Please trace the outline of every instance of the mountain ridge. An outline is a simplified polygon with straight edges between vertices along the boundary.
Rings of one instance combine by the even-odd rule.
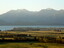
[[[60,25],[64,25],[64,21],[63,23],[64,19],[64,10],[60,10],[48,9],[42,9],[39,11],[29,11],[25,9],[21,10],[20,9],[16,10],[11,10],[1,15],[0,16],[0,25]],[[2,23],[3,24],[1,24],[1,23]]]

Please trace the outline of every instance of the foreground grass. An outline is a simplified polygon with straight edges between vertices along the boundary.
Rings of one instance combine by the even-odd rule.
[[[39,43],[27,42],[13,42],[9,43],[11,42],[5,43],[7,42],[3,43],[1,41],[0,46],[0,48],[64,48],[64,44],[52,43]]]
[[[45,43],[33,42],[0,42],[0,48],[64,48],[64,44],[54,43]],[[48,32],[52,32],[56,33],[53,31],[37,31],[39,32],[35,31],[31,31],[25,32],[20,32],[14,31],[16,32],[12,31],[8,32],[10,31],[4,31],[5,34],[6,32],[9,33],[20,34],[18,33],[23,34],[35,34],[36,33],[36,35],[42,35],[42,32],[45,32],[43,33]],[[46,35],[48,35],[47,33]],[[59,31],[59,33],[60,33],[60,32]],[[62,34],[61,33],[61,35],[62,35]]]

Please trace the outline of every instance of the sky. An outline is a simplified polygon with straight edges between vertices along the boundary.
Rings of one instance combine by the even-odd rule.
[[[30,11],[38,11],[42,9],[51,8],[58,10],[63,9],[64,9],[64,0],[0,0],[0,14],[2,14],[10,10],[25,9],[26,9]]]

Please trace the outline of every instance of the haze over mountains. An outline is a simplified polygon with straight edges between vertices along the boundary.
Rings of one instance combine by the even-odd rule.
[[[25,9],[21,10],[19,9],[17,10],[12,10],[5,13],[1,15],[0,16],[0,25],[64,25],[64,10],[60,10],[48,9],[43,9],[39,11],[29,11]]]

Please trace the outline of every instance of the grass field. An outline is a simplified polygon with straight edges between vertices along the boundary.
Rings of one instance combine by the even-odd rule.
[[[64,48],[64,44],[51,43],[42,43],[34,42],[36,43],[32,42],[10,42],[6,43],[7,42],[3,43],[0,43],[0,48]]]
[[[60,43],[41,43],[41,42],[0,42],[0,48],[64,48],[64,44],[60,44]],[[11,34],[31,34],[31,35],[42,36],[42,35],[48,35],[48,33],[64,33],[64,31],[61,32],[55,32],[55,31],[27,31],[27,32],[20,32],[20,31],[2,31],[1,34],[2,32],[5,34],[7,33],[11,33]],[[62,34],[58,34],[58,35],[62,35]],[[44,32],[45,34],[43,34]],[[57,34],[55,34],[56,36]],[[47,33],[47,34],[46,34]],[[64,34],[63,35],[64,35]]]
[[[28,31],[24,32],[20,31],[1,31],[0,34],[2,33],[7,34],[5,33],[12,34],[29,34],[33,36],[38,36],[51,35],[57,35],[64,36],[64,30],[60,32],[56,31],[52,31],[54,30],[50,31]],[[61,35],[61,33],[62,33],[62,34]]]

